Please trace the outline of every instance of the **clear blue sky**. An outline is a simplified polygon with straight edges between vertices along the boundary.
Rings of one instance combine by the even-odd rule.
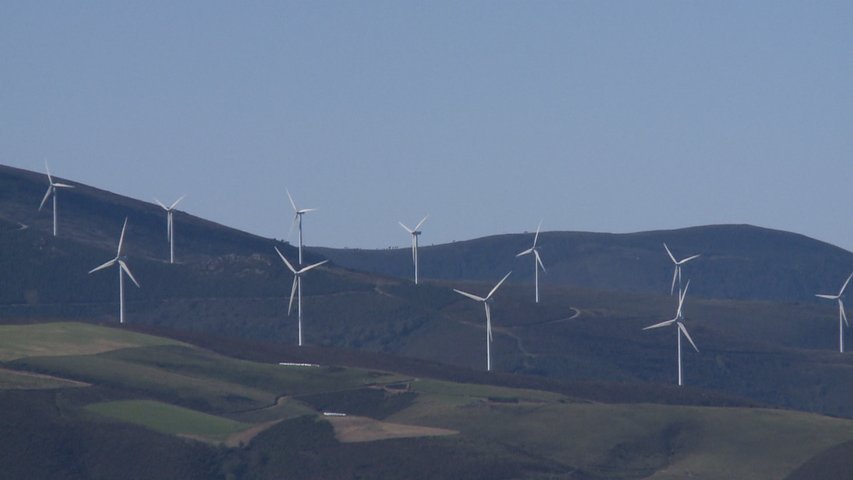
[[[430,212],[421,243],[428,244],[533,229],[541,218],[544,229],[623,232],[718,223],[748,223],[794,231],[853,249],[853,2],[716,1],[626,2],[373,1],[367,2],[186,2],[6,1],[0,5],[0,163],[41,171],[46,158],[56,174],[133,197],[169,201],[186,192],[185,211],[265,236],[286,237],[291,215],[284,188],[288,186],[301,206],[321,209],[305,218],[305,238],[308,245],[371,247],[408,244],[409,238],[396,222],[414,223]]]

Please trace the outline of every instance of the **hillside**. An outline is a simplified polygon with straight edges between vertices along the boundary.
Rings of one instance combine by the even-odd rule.
[[[541,232],[538,243],[547,272],[539,278],[542,284],[580,287],[636,293],[665,293],[670,291],[673,266],[662,245],[665,241],[678,259],[697,254],[703,255],[683,266],[683,280],[694,279],[692,293],[706,298],[775,300],[788,302],[813,301],[815,293],[836,291],[853,268],[853,253],[798,234],[746,225],[714,225],[673,230],[620,234],[576,232]],[[533,266],[531,257],[516,258],[516,254],[532,246],[533,233],[499,235],[433,246],[422,245],[419,249],[421,279],[492,282],[508,271],[513,270],[512,283],[533,283]],[[407,248],[374,250],[318,248],[309,249],[343,267],[403,278],[412,277],[411,249]]]
[[[110,478],[305,479],[314,478],[497,479],[736,478],[777,479],[804,469],[838,468],[838,457],[823,463],[827,453],[853,442],[853,421],[782,410],[734,407],[729,408],[603,401],[541,389],[466,383],[323,363],[315,367],[292,367],[234,359],[173,339],[77,323],[54,323],[22,326],[0,326],[0,406],[0,459],[7,475],[17,478]],[[22,390],[18,378],[29,378],[30,385]],[[346,416],[324,416],[329,410]]]
[[[0,210],[6,228],[0,231],[0,323],[29,323],[56,320],[72,320],[109,324],[117,322],[117,289],[115,271],[85,273],[112,257],[122,218],[128,213],[127,261],[143,288],[126,288],[128,325],[288,345],[296,343],[296,317],[286,315],[292,277],[271,248],[277,244],[292,258],[296,255],[291,246],[241,232],[178,212],[176,217],[178,264],[168,265],[163,212],[156,206],[81,185],[63,195],[60,237],[50,236],[50,213],[36,211],[45,187],[45,176],[4,168],[0,175]],[[531,286],[519,282],[502,287],[495,299],[492,356],[496,376],[521,374],[586,385],[587,391],[616,391],[641,384],[646,399],[667,403],[675,376],[674,339],[671,331],[642,332],[643,327],[672,317],[676,300],[665,293],[651,294],[555,285],[544,283],[541,304],[533,304]],[[693,293],[706,281],[694,276],[685,308],[689,328],[702,353],[686,352],[684,359],[686,384],[723,398],[742,398],[754,403],[853,418],[851,357],[837,354],[837,311],[832,304],[701,298]],[[454,287],[485,294],[493,285],[433,280],[416,287],[411,281],[341,268],[333,262],[309,273],[304,282],[306,355],[315,346],[390,354],[483,371],[485,363],[483,307],[451,291]],[[667,284],[672,271],[664,263],[659,274]],[[184,245],[198,245],[195,255],[183,256]],[[29,228],[18,230],[18,221],[28,224]]]

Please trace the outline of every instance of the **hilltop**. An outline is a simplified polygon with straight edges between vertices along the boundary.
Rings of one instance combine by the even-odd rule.
[[[693,279],[692,293],[706,298],[769,300],[791,302],[814,301],[814,293],[836,291],[853,268],[853,252],[798,234],[748,225],[711,225],[672,230],[620,234],[577,232],[541,232],[538,243],[547,272],[539,277],[542,285],[558,285],[637,293],[664,293],[670,290],[673,266],[663,247],[665,241],[678,260],[698,253],[701,257],[683,266],[683,280]],[[516,258],[516,254],[532,246],[533,233],[498,235],[440,245],[422,245],[419,249],[421,279],[494,282],[510,270],[514,273],[509,281],[517,283],[533,283],[533,266],[531,257]],[[347,268],[402,278],[410,278],[412,274],[411,250],[407,248],[374,250],[322,248],[312,247],[311,251]]]

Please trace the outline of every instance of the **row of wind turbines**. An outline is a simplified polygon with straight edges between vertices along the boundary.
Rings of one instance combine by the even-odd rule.
[[[674,318],[642,328],[649,330],[675,325],[677,340],[677,367],[678,385],[683,386],[682,345],[682,334],[698,354],[699,350],[685,326],[684,303],[690,283],[689,279],[682,289],[682,266],[702,255],[698,254],[677,260],[665,242],[663,247],[674,266],[670,295],[675,295],[677,285],[677,308]],[[298,345],[303,346],[302,278],[306,273],[328,262],[324,260],[307,266],[303,264],[303,215],[318,210],[314,208],[299,208],[288,190],[286,190],[294,215],[290,229],[291,233],[295,225],[298,230],[298,262],[295,267],[276,246],[274,249],[285,265],[294,275],[288,307],[288,317],[292,311],[294,299],[297,303],[298,329]],[[139,288],[141,287],[128,266],[122,251],[128,221],[126,217],[119,238],[116,254],[114,258],[91,270],[89,274],[114,266],[118,266],[119,282],[119,323],[125,322],[124,274]],[[491,371],[491,344],[493,340],[491,309],[495,294],[512,273],[511,270],[483,297],[457,289],[456,293],[483,304],[485,312],[486,354],[486,370]],[[538,247],[538,239],[542,224],[541,220],[534,234],[532,246],[518,253],[516,257],[531,255],[534,263],[534,298],[536,303],[540,303],[539,284],[539,271],[546,272]],[[45,164],[49,185],[39,207],[40,212],[51,196],[53,200],[53,235],[57,236],[58,214],[57,201],[59,189],[71,189],[72,185],[54,181],[47,164]],[[842,297],[847,286],[853,277],[851,272],[837,295],[816,294],[817,297],[837,301],[839,308],[839,352],[844,352],[843,326],[848,324]],[[401,222],[397,222],[412,238],[412,256],[415,286],[419,283],[418,239],[422,233],[421,229],[430,215],[426,215],[413,229]],[[167,239],[170,245],[170,265],[175,263],[174,210],[186,196],[182,196],[168,206],[156,199],[156,203],[167,213]]]

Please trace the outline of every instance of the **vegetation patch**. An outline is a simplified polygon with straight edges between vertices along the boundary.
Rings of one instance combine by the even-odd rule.
[[[82,382],[29,372],[11,370],[0,368],[0,390],[9,389],[44,389],[65,388],[84,387],[90,385]]]
[[[26,357],[41,356],[89,355],[125,348],[159,345],[179,345],[179,342],[164,338],[81,323],[63,322],[26,325],[0,325],[0,361],[7,361]]]
[[[214,442],[224,442],[230,436],[253,427],[248,424],[156,401],[144,400],[127,400],[93,404],[86,407],[87,410],[123,421],[143,426],[159,432],[168,434],[188,436]]]

